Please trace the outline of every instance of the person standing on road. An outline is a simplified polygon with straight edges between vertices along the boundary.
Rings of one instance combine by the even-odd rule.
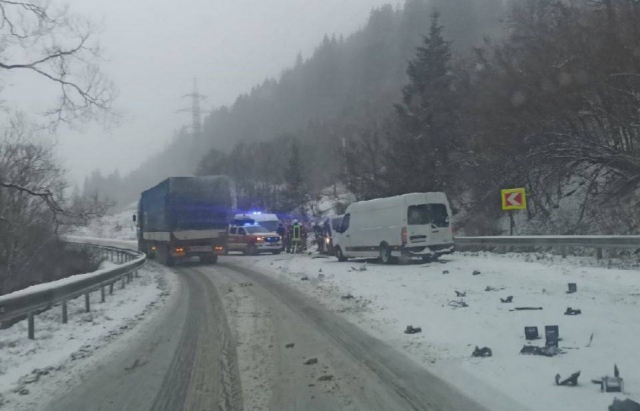
[[[300,250],[302,237],[302,232],[301,227],[297,219],[295,219],[291,227],[290,234],[290,243],[289,247],[293,247],[296,253]]]
[[[288,220],[285,226],[285,230],[286,232],[285,236],[286,252],[289,253],[291,252],[291,246],[292,240],[291,242],[292,232],[292,226],[290,220]]]
[[[282,245],[282,249],[284,250],[286,246],[285,241],[286,243],[286,230],[283,223],[281,222],[279,222],[276,232],[281,237]]]

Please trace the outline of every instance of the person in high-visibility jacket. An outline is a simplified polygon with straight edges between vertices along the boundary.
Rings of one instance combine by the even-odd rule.
[[[301,227],[298,221],[299,220],[294,220],[294,221],[291,228],[291,245],[296,252],[300,250],[301,247],[302,233]]]

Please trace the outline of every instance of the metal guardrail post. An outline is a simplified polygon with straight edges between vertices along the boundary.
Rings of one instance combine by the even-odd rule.
[[[95,272],[93,276],[80,276],[60,284],[52,283],[50,287],[17,295],[10,295],[0,296],[0,322],[16,321],[27,317],[28,339],[35,339],[35,315],[56,306],[61,304],[62,316],[62,323],[68,323],[68,300],[85,296],[85,308],[88,313],[91,309],[90,300],[91,292],[100,290],[102,302],[106,301],[106,286],[109,285],[111,295],[117,281],[121,280],[123,289],[127,281],[132,282],[135,271],[143,266],[146,258],[143,253],[103,246],[85,245],[68,241],[69,247],[78,250],[87,250],[93,257],[106,256],[112,258],[113,262],[117,256],[119,261],[129,263]]]
[[[603,249],[601,248],[597,248],[596,251],[597,259],[600,260],[603,258]]]
[[[67,302],[65,299],[62,303],[62,320],[63,324],[69,323],[68,322],[68,311]]]
[[[562,246],[561,249],[561,254],[563,259],[566,258],[567,258],[567,248],[566,246]]]
[[[32,340],[36,339],[35,338],[35,330],[34,317],[34,313],[32,312],[28,314],[28,338]]]
[[[124,289],[125,287],[125,279],[126,278],[122,277],[121,282],[121,289]]]

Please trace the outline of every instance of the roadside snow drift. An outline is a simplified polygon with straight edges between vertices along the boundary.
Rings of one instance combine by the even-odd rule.
[[[377,337],[395,346],[491,409],[500,408],[495,399],[482,390],[488,384],[532,410],[606,410],[615,397],[639,400],[640,393],[640,273],[637,268],[629,270],[583,266],[587,259],[571,258],[563,262],[546,255],[498,255],[483,253],[450,255],[437,263],[403,266],[357,261],[339,263],[333,258],[313,258],[309,256],[233,257],[233,261],[275,277],[318,299]],[[544,346],[546,325],[558,325],[561,354],[551,357],[518,354],[525,345]],[[590,380],[613,374],[615,363],[625,381],[625,393],[603,393]],[[559,373],[563,379],[581,370],[578,387],[557,386],[554,377]],[[524,326],[537,326],[542,340],[525,341]],[[491,348],[493,357],[473,358],[475,346]],[[419,334],[404,334],[408,325],[423,329]],[[582,314],[573,316],[563,315],[568,307],[581,310]],[[577,293],[567,294],[568,283],[577,283]],[[543,309],[516,311],[515,307],[530,307]],[[501,303],[510,296],[514,297],[512,303]]]
[[[35,316],[35,340],[28,340],[26,320],[19,322],[7,329],[0,330],[0,408],[15,410],[20,409],[34,409],[52,387],[47,387],[63,374],[70,375],[88,357],[100,357],[101,349],[110,344],[117,344],[121,336],[152,315],[162,306],[174,285],[175,279],[160,266],[153,264],[148,264],[139,271],[140,278],[135,278],[122,290],[118,281],[112,296],[107,293],[106,303],[100,303],[100,292],[91,293],[91,312],[85,312],[84,298],[77,298],[68,302],[69,324],[63,324],[60,306]]]

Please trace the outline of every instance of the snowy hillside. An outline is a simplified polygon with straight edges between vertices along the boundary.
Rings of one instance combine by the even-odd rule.
[[[107,215],[99,219],[93,220],[89,225],[82,227],[78,227],[72,230],[69,234],[74,236],[83,237],[91,237],[124,240],[137,240],[137,235],[136,226],[132,219],[137,210],[137,201],[127,206],[125,210],[119,213],[111,215]]]

